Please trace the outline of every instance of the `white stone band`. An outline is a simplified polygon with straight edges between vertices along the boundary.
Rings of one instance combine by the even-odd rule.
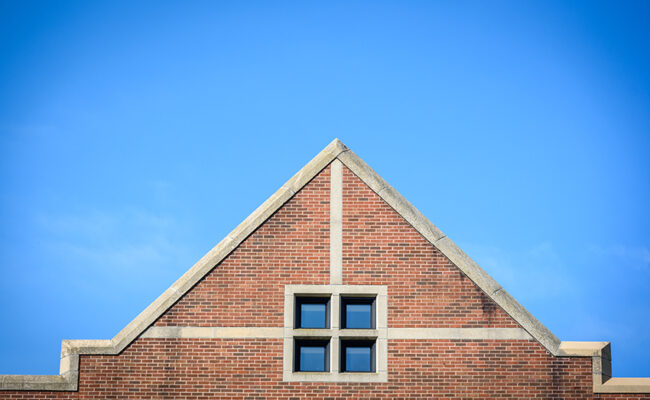
[[[388,328],[388,339],[419,339],[434,340],[438,339],[465,340],[533,340],[532,336],[522,328]]]
[[[331,164],[330,205],[330,284],[342,284],[342,192],[342,163],[336,158]]]
[[[520,328],[388,328],[387,339],[451,340],[529,340],[533,339],[526,331]],[[160,327],[154,326],[147,329],[141,338],[190,338],[213,339],[225,338],[246,339],[264,338],[269,339],[279,339],[287,337],[284,327],[190,327],[172,326]],[[329,336],[333,337],[344,336],[381,336],[377,330],[346,330],[310,329],[294,330],[288,336]]]
[[[162,327],[152,326],[145,331],[141,338],[190,338],[213,339],[223,338],[252,339],[260,338],[271,339],[275,338],[279,339],[283,338],[284,327],[191,327],[169,326]]]

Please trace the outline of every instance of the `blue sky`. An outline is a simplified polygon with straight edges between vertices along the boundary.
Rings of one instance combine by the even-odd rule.
[[[611,340],[615,376],[650,376],[650,126],[650,5],[645,1],[595,2],[424,2],[191,2],[67,2],[1,1],[0,6],[0,221],[0,373],[57,374],[61,339],[109,339],[335,137],[339,137],[414,204],[562,340]]]

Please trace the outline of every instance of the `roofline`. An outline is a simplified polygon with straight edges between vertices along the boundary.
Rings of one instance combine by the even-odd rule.
[[[444,255],[550,353],[555,356],[585,356],[584,349],[579,346],[568,346],[563,343],[588,343],[587,347],[594,353],[592,342],[562,342],[509,294],[486,272],[359,157],[345,146],[339,139],[335,139],[318,154],[212,249],[117,334],[110,340],[63,340],[62,345],[60,375],[55,376],[41,375],[0,375],[0,390],[77,390],[79,355],[117,355],[128,346],[228,255],[332,161],[337,158],[389,205],[428,241]],[[613,386],[625,388],[642,385],[643,393],[650,392],[650,378],[611,378],[626,381]]]
[[[412,226],[417,231],[444,255],[487,295],[518,323],[535,339],[553,355],[558,355],[558,349],[561,341],[510,295],[488,274],[418,210],[355,154],[349,150],[338,157],[345,165]]]

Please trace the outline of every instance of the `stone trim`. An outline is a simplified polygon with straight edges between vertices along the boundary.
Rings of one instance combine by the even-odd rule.
[[[650,378],[611,378],[600,385],[594,385],[594,393],[650,393]]]
[[[459,340],[534,340],[530,334],[523,329],[519,328],[388,328],[388,339],[403,339],[434,340],[438,339]]]
[[[337,159],[332,161],[330,169],[331,178],[330,191],[330,284],[342,284],[342,200],[342,163]]]
[[[650,378],[616,378],[612,377],[611,362],[611,347],[609,342],[580,342],[562,341],[560,348],[560,356],[583,357],[592,357],[593,389],[594,393],[650,393]]]
[[[332,161],[339,160],[385,201],[434,246],[446,256],[470,279],[554,356],[584,356],[563,350],[568,342],[562,342],[511,296],[468,256],[412,205],[339,140],[335,139],[219,243],[203,257],[111,340],[63,340],[60,375],[54,376],[28,375],[0,375],[0,390],[77,390],[78,380],[78,355],[98,354],[117,355],[143,332],[158,318],[273,214]],[[610,378],[601,380],[598,386],[594,382],[594,390],[605,390],[609,393],[650,393],[650,378]],[[594,356],[594,369],[606,371],[611,369],[606,358]],[[581,353],[575,347],[572,351]]]
[[[253,339],[257,338],[274,339],[282,339],[284,331],[282,327],[192,327],[170,326],[160,327],[152,326],[143,333],[142,338],[190,338],[213,339],[227,338],[244,339]]]
[[[0,390],[21,390],[26,391],[30,390],[49,391],[73,391],[77,390],[77,384],[78,376],[72,377],[61,375],[2,375],[0,378]]]
[[[76,391],[78,387],[79,371],[79,358],[81,354],[111,354],[112,346],[109,340],[62,340],[62,346],[60,364],[60,375],[0,375],[0,390],[35,390],[58,391]]]
[[[526,331],[520,328],[387,328],[386,339],[447,340],[534,340]],[[204,327],[182,326],[168,326],[162,327],[152,326],[142,334],[140,338],[163,338],[167,339],[184,338],[217,339],[225,338],[246,339],[264,338],[271,339],[280,339],[285,337],[285,327]],[[379,337],[381,333],[378,329],[347,329],[342,331],[338,329],[297,329],[290,327],[290,336],[307,337],[325,337],[323,336],[370,338]]]
[[[387,286],[383,285],[285,285],[284,316],[283,381],[336,382],[387,382],[388,376],[387,360],[388,356],[387,297]],[[330,372],[293,372],[294,348],[294,341],[295,337],[324,337],[331,338],[330,345]],[[340,338],[364,338],[376,340],[376,372],[366,373],[347,373],[339,371]],[[319,295],[330,296],[330,329],[295,329],[294,325],[295,295]],[[358,296],[372,296],[376,298],[376,324],[375,329],[340,329],[340,296],[347,294]]]

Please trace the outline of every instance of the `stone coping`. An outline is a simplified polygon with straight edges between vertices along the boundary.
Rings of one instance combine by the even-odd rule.
[[[593,393],[650,393],[650,378],[622,378],[612,377],[611,362],[611,347],[609,342],[585,342],[563,341],[560,346],[560,354],[557,356],[582,357],[592,357]]]

